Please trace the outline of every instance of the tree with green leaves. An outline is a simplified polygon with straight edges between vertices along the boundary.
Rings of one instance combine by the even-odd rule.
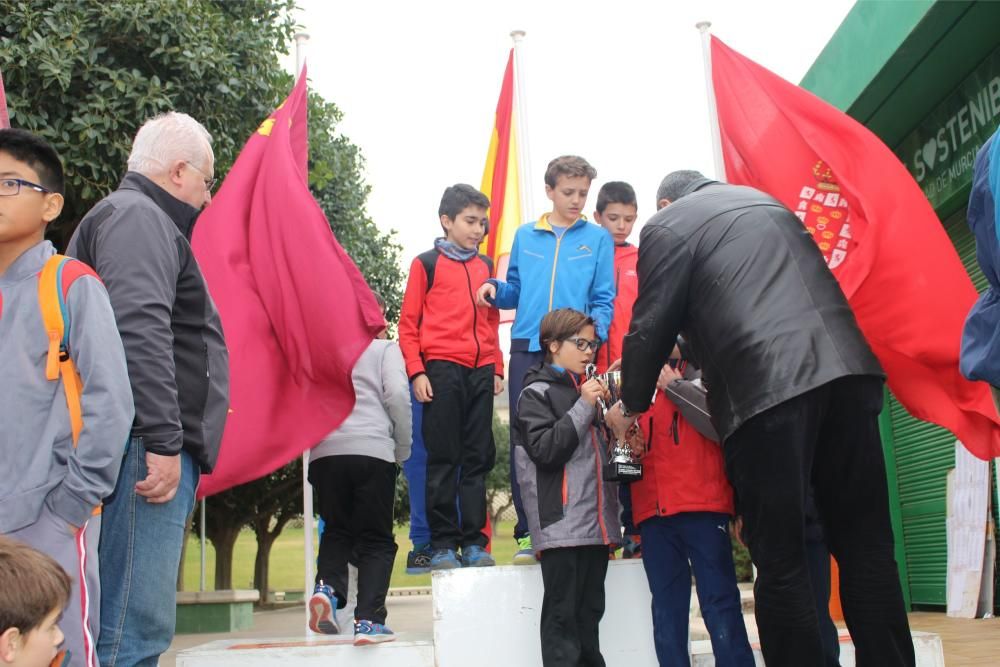
[[[126,2],[99,2],[95,0],[0,0],[0,59],[12,125],[33,131],[50,141],[61,154],[66,168],[66,205],[57,226],[49,234],[58,247],[65,244],[79,220],[100,199],[115,189],[124,174],[132,139],[145,119],[169,110],[185,111],[203,123],[213,136],[216,175],[225,177],[242,145],[291,89],[294,78],[280,66],[279,56],[288,50],[295,29],[293,0],[133,0]],[[401,301],[400,247],[392,235],[381,232],[367,214],[365,204],[370,189],[363,179],[363,159],[358,148],[336,130],[342,115],[333,103],[312,92],[309,97],[310,187],[338,239],[372,286],[386,299],[389,319],[397,317]],[[265,564],[254,569],[259,585],[266,586],[266,555],[291,513],[301,512],[301,464],[293,462],[273,475],[209,499],[206,527],[216,549],[216,587],[231,587],[233,546],[241,528],[254,525]]]

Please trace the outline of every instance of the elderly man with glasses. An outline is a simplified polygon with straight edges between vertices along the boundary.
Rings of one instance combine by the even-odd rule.
[[[99,662],[107,667],[157,664],[159,655],[169,647],[175,630],[175,586],[187,517],[191,511],[200,474],[210,472],[216,461],[228,406],[228,359],[220,320],[189,243],[199,211],[210,202],[214,168],[211,136],[201,124],[186,114],[170,112],[147,121],[137,132],[128,161],[128,171],[118,189],[99,202],[83,219],[70,241],[68,253],[93,266],[107,287],[124,346],[135,406],[135,419],[128,444],[123,443],[123,464],[115,491],[105,502],[101,538],[101,629],[98,645]]]

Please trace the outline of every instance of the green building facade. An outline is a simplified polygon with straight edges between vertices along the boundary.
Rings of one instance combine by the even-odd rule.
[[[1000,2],[959,2],[939,0],[864,0],[857,2],[799,85],[823,98],[868,127],[892,149],[922,187],[978,290],[985,290],[986,283],[976,264],[975,244],[965,218],[974,158],[980,146],[1000,125]],[[946,477],[955,462],[955,436],[944,429],[912,418],[891,396],[881,421],[897,545],[897,556],[905,595],[914,608],[940,608],[946,605]]]

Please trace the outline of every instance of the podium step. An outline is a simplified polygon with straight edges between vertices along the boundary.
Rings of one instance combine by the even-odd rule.
[[[945,667],[943,648],[940,636],[936,634],[918,631],[912,631],[917,667]],[[712,651],[710,640],[691,641],[691,667],[714,667],[716,663]],[[841,667],[855,667],[856,663],[854,646],[846,629],[841,629],[839,633],[841,650],[839,660]],[[765,664],[756,637],[751,637],[755,660],[757,667],[764,667]]]
[[[432,578],[433,596],[408,596],[390,603],[390,626],[413,631],[398,633],[396,641],[375,646],[353,647],[351,635],[340,637],[317,636],[274,639],[225,639],[179,652],[176,664],[180,667],[253,667],[266,664],[335,665],[342,667],[465,667],[472,665],[513,665],[531,667],[541,666],[539,622],[543,590],[539,566],[499,566],[490,568],[461,569],[435,573]],[[656,667],[650,612],[650,595],[641,561],[612,561],[605,581],[606,609],[600,628],[601,648],[608,667]],[[690,619],[692,664],[698,667],[715,665],[703,618],[693,611]],[[913,632],[918,667],[944,667],[943,648],[940,637],[931,633]],[[846,630],[841,630],[841,664],[845,667],[854,665],[854,649]],[[743,615],[759,666],[764,664],[760,656],[753,614]]]
[[[293,664],[304,667],[328,667],[332,664],[347,667],[435,667],[433,642],[430,635],[400,633],[395,641],[360,647],[353,646],[353,635],[292,638],[226,640],[216,641],[180,652],[177,657],[176,667],[253,667],[261,665]]]

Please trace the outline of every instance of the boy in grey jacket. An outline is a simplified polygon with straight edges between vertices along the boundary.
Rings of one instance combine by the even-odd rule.
[[[80,261],[65,260],[45,301],[60,307],[66,335],[61,340],[43,322],[39,275],[56,250],[44,237],[46,225],[57,218],[63,206],[64,177],[59,156],[49,144],[24,130],[0,129],[0,379],[0,494],[0,534],[25,543],[49,555],[73,577],[72,593],[61,624],[70,665],[95,665],[94,645],[99,625],[99,587],[97,547],[102,499],[114,489],[133,416],[132,398],[123,349],[107,293],[94,272]],[[78,397],[66,395],[66,387],[80,387]],[[79,405],[79,415],[71,420],[71,409]],[[64,384],[59,369],[70,374]]]
[[[347,419],[312,450],[308,478],[317,491],[319,512],[325,524],[320,543],[315,591],[309,601],[310,629],[322,634],[339,634],[334,611],[346,605],[348,590],[348,560],[358,567],[357,605],[355,609],[354,644],[360,645],[391,641],[395,637],[385,623],[387,613],[385,603],[397,547],[392,530],[397,465],[410,457],[412,424],[409,385],[401,350],[395,342],[386,340],[384,329],[360,357],[353,370],[352,377],[356,397],[354,409]],[[386,304],[377,293],[376,298],[384,313]]]
[[[544,591],[540,628],[543,665],[605,665],[600,652],[598,627],[605,608],[604,579],[607,571],[610,546],[621,543],[617,484],[602,481],[601,471],[608,461],[607,445],[594,426],[597,398],[609,399],[607,390],[597,379],[580,380],[598,345],[593,319],[574,309],[558,309],[547,314],[541,322],[539,339],[545,354],[545,362],[529,368],[518,404],[518,425],[522,435],[514,453],[517,476],[533,545],[541,554],[540,559]]]

